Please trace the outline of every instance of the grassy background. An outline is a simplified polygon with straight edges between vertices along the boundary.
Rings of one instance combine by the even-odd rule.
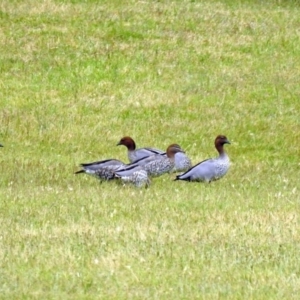
[[[0,4],[0,142],[6,146],[0,150],[1,181],[0,186],[0,299],[286,299],[297,299],[300,291],[299,181],[300,95],[300,7],[298,1],[85,1],[73,0],[16,1],[3,0]],[[173,182],[169,175],[154,179],[148,190],[120,186],[114,182],[100,184],[89,176],[73,176],[79,163],[108,158],[117,158],[127,161],[125,148],[115,146],[122,136],[131,135],[139,146],[151,146],[164,149],[171,143],[179,143],[195,163],[217,154],[212,143],[217,134],[224,134],[233,142],[227,149],[233,165],[224,179],[209,185]]]

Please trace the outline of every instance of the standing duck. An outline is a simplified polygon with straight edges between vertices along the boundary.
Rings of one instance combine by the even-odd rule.
[[[128,158],[131,164],[132,163],[136,161],[145,157],[147,157],[154,154],[164,154],[165,152],[161,150],[154,148],[142,148],[136,149],[136,145],[134,141],[131,137],[127,136],[126,136],[122,138],[117,145],[117,146],[122,145],[126,146],[128,150]]]
[[[219,153],[218,157],[212,159],[208,159],[201,162],[191,168],[183,174],[177,176],[175,180],[195,181],[202,182],[209,182],[217,180],[223,177],[227,172],[229,168],[230,164],[229,158],[227,154],[224,149],[224,144],[230,144],[229,140],[223,135],[218,135],[215,140],[215,147]]]
[[[122,168],[126,165],[125,164],[119,160],[115,159],[106,159],[108,160],[104,160],[90,163],[84,163],[80,165],[82,169],[74,173],[76,174],[85,173],[96,177],[99,179],[105,180],[109,180],[114,179],[114,173],[116,169]]]

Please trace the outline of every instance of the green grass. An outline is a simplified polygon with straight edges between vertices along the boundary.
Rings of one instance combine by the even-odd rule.
[[[300,290],[299,186],[300,92],[300,7],[298,1],[79,1],[74,0],[14,1],[3,0],[0,4],[0,141],[5,147],[0,149],[1,180],[0,185],[0,299],[298,299]],[[117,158],[127,161],[125,147],[115,147],[121,136],[131,135],[139,146],[151,146],[164,149],[171,143],[179,143],[195,163],[217,154],[212,142],[217,134],[225,134],[233,144],[226,148],[232,162],[231,171],[221,180],[208,185],[172,181],[174,174],[153,179],[150,189],[140,189],[111,182],[101,184],[92,177],[74,175],[79,163],[108,158]]]

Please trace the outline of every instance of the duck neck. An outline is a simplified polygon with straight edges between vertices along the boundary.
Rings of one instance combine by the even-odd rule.
[[[173,160],[175,159],[175,157],[174,153],[167,153],[167,155],[168,159]]]
[[[216,148],[219,154],[219,157],[226,157],[227,155],[222,144],[218,144],[217,143]]]
[[[127,144],[128,151],[129,150],[130,151],[134,151],[136,148],[135,142],[133,141]]]

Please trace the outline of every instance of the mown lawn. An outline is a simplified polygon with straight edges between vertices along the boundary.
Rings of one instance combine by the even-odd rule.
[[[299,159],[300,121],[300,6],[298,1],[152,1],[2,0],[0,4],[0,143],[4,145],[0,150],[1,179],[0,184],[0,299],[298,299],[300,291]],[[114,182],[100,183],[90,176],[75,176],[79,163],[109,158],[117,158],[127,162],[126,148],[115,146],[123,135],[132,136],[140,147],[149,146],[165,149],[172,143],[180,144],[194,163],[216,155],[213,142],[217,134],[225,134],[232,143],[225,146],[232,163],[230,171],[222,180],[210,184],[174,182],[174,174],[153,179],[149,189],[139,189]]]

